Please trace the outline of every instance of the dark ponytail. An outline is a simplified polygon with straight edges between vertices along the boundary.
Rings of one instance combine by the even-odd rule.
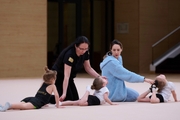
[[[74,48],[74,46],[78,47],[81,43],[87,43],[89,47],[90,44],[88,38],[84,36],[79,36],[76,40],[67,47],[61,52],[54,65],[53,68],[54,70],[54,67],[60,63],[62,63],[62,61],[64,57],[67,52],[68,51],[73,48]]]

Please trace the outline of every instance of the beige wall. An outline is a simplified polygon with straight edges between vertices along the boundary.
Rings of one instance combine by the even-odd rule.
[[[47,0],[33,0],[29,1],[19,0],[1,0],[0,3],[0,78],[19,77],[40,77],[44,71],[42,70],[47,63]],[[177,27],[180,26],[180,16],[179,12],[180,2],[179,0],[127,0],[115,0],[115,32],[114,34],[116,39],[120,40],[124,46],[123,54],[122,52],[125,67],[132,71],[141,73],[145,73],[149,72],[149,66],[151,62],[152,57],[151,52],[151,45],[160,39]],[[129,29],[128,33],[118,33],[116,25],[120,23],[129,23]]]
[[[114,21],[115,25],[115,39],[117,39],[121,42],[122,42],[124,48],[122,54],[123,58],[124,66],[129,69],[136,72],[139,71],[139,34],[139,4],[138,0],[115,0],[115,23]],[[128,33],[119,33],[117,29],[117,25],[120,23],[127,23],[129,24],[129,28]]]
[[[115,38],[120,40],[123,44],[124,46],[124,50],[122,54],[123,55],[124,65],[127,68],[133,71],[141,73],[146,73],[150,72],[149,69],[149,65],[151,64],[152,56],[152,51],[151,46],[157,41],[179,26],[180,26],[180,16],[179,12],[180,2],[179,0],[135,0],[115,0]],[[129,23],[129,33],[117,33],[117,23]]]
[[[45,0],[32,0],[28,1],[20,0],[1,0],[0,3],[0,78],[19,77],[41,77],[44,72],[44,66],[46,65],[47,49],[47,43],[46,26],[47,26],[46,22],[47,12],[46,13],[47,5],[47,1]]]

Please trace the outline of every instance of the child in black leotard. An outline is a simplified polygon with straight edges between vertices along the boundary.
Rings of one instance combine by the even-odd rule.
[[[54,93],[56,102],[56,107],[59,108],[59,95],[56,88],[55,84],[57,72],[55,71],[50,70],[46,67],[45,66],[45,71],[46,71],[44,75],[43,74],[43,79],[44,81],[42,85],[39,89],[34,97],[28,97],[24,99],[19,103],[11,104],[8,102],[6,102],[5,106],[1,106],[0,104],[0,111],[3,112],[10,109],[16,109],[25,110],[34,109],[38,109],[45,105],[49,103],[50,98],[52,94],[53,93]]]

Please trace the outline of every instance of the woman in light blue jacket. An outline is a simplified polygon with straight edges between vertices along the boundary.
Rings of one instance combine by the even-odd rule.
[[[121,53],[123,49],[123,45],[117,40],[113,40],[111,44],[111,50],[105,55],[104,59],[100,64],[100,68],[102,72],[102,76],[103,76],[107,77],[108,81],[108,82],[107,86],[110,92],[109,97],[113,102],[132,102],[136,101],[139,94],[138,92],[132,89],[125,86],[125,81],[133,83],[143,82],[147,82],[151,84],[155,83],[154,82],[154,80],[149,79],[130,71],[123,67],[123,63]]]

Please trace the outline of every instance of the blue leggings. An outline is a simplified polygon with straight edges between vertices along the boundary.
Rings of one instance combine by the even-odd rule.
[[[138,96],[139,96],[139,93],[133,89],[129,88],[125,88],[127,89],[127,96],[125,101],[123,102],[135,102],[136,101]]]

